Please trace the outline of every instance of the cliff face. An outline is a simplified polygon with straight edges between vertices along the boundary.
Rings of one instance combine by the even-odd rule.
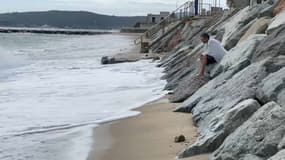
[[[256,5],[233,11],[224,15],[210,18],[195,19],[186,22],[184,26],[179,29],[181,36],[179,44],[174,48],[169,48],[166,55],[159,66],[165,67],[165,75],[163,78],[169,82],[164,89],[174,91],[170,99],[173,102],[183,102],[175,111],[180,112],[191,112],[193,115],[193,120],[198,127],[199,137],[196,143],[188,147],[178,155],[180,158],[192,156],[199,154],[212,152],[210,160],[278,160],[285,159],[285,47],[285,9],[274,16],[275,7],[280,7],[283,3],[276,1]],[[195,77],[199,66],[197,59],[203,51],[203,47],[199,42],[199,35],[203,32],[211,33],[213,37],[221,41],[222,43],[229,52],[223,59],[220,64],[212,65],[207,68],[207,76],[204,78]],[[172,36],[167,39],[162,40],[159,47],[165,46],[176,36]],[[159,48],[153,48],[154,51]]]

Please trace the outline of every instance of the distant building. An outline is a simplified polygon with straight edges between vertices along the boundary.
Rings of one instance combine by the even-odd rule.
[[[136,28],[144,28],[146,29],[151,27],[156,24],[157,24],[162,21],[170,15],[170,12],[160,12],[160,14],[148,14],[146,17],[145,21],[141,21],[136,23],[134,26]]]
[[[146,23],[149,24],[156,24],[163,20],[168,16],[169,16],[170,12],[160,12],[160,14],[148,14],[146,19]]]

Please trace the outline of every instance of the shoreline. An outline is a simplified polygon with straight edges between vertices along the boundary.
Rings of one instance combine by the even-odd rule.
[[[171,112],[179,104],[169,103],[168,99],[166,96],[145,104],[134,110],[142,113],[140,115],[106,123],[94,128],[93,133],[93,144],[87,160],[134,160],[132,159],[141,160],[168,160],[175,159],[178,153],[184,149],[186,145],[193,144],[198,136],[196,129],[193,124],[191,114],[177,113]],[[174,143],[174,137],[182,134],[186,136],[186,141],[182,143]],[[188,160],[207,160],[209,155],[205,154],[185,159]]]
[[[111,34],[118,35],[135,36],[139,37],[142,33],[123,32],[111,30],[95,29],[79,29],[73,28],[75,29],[69,28],[71,29],[59,28],[43,28],[37,27],[39,28],[27,27],[0,27],[0,33],[26,33],[45,34],[53,34],[72,35],[94,35]]]

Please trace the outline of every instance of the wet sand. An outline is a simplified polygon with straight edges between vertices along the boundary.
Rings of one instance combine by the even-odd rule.
[[[142,114],[136,117],[121,120],[106,124],[94,129],[94,141],[93,148],[89,155],[88,160],[171,160],[175,159],[176,155],[184,149],[188,145],[194,143],[197,137],[196,129],[193,124],[191,114],[177,113],[171,112],[178,104],[169,103],[165,97],[156,101],[147,104],[138,109]],[[174,137],[182,134],[186,136],[186,142],[182,143],[174,143]],[[190,158],[186,158],[185,160],[207,160],[209,155],[201,155]]]

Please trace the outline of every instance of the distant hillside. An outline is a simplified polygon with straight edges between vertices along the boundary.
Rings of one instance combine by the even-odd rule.
[[[142,16],[132,17],[123,17],[103,15],[98,14],[89,12],[79,11],[47,11],[45,12],[34,12],[10,13],[0,14],[0,26],[5,27],[48,27],[65,28],[88,29],[118,29],[122,27],[127,27],[134,26],[137,21],[142,21],[146,18]]]

